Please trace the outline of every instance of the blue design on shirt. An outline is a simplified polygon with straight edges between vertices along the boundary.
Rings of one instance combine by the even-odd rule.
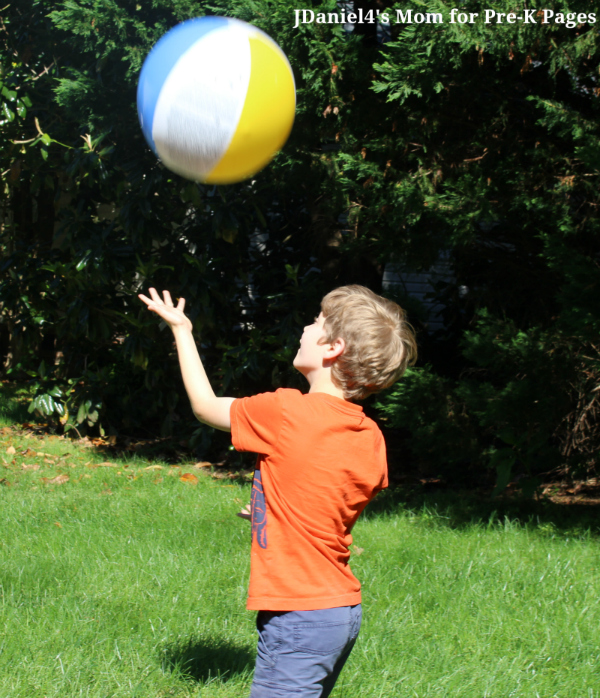
[[[256,539],[260,548],[267,548],[267,518],[266,505],[260,470],[256,469],[254,473],[251,502],[252,522],[252,534]]]

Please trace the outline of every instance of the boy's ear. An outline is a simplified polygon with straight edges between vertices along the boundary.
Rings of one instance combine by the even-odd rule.
[[[344,339],[340,337],[335,340],[329,346],[324,358],[329,359],[334,359],[342,355],[345,350],[345,343]]]

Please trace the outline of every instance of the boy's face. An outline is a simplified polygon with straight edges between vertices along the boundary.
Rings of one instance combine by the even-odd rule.
[[[321,312],[313,323],[304,327],[304,331],[300,340],[300,346],[292,365],[305,376],[314,371],[323,367],[324,355],[330,347],[328,343],[319,344],[319,340],[325,339],[326,333],[324,328],[325,318]]]

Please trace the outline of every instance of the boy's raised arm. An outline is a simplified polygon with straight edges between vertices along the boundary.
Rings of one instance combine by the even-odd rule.
[[[215,428],[225,431],[231,431],[230,408],[234,398],[216,396],[211,386],[201,361],[192,333],[192,326],[191,322],[184,313],[185,299],[180,298],[177,306],[174,306],[169,292],[164,290],[162,300],[155,288],[149,288],[150,298],[142,294],[137,295],[148,307],[152,311],[156,313],[168,324],[172,331],[175,339],[183,381],[194,413],[198,420]]]

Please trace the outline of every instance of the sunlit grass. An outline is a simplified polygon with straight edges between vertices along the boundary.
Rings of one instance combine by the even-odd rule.
[[[373,518],[358,525],[356,537],[365,550],[353,566],[368,591],[366,631],[352,675],[345,677],[347,687],[341,696],[358,696],[360,687],[369,695],[396,696],[490,696],[571,697],[600,695],[598,680],[600,662],[599,593],[598,571],[600,567],[598,541],[584,534],[576,538],[560,534],[551,527],[524,526],[511,520],[452,529],[439,515],[426,511]]]
[[[4,409],[0,441],[0,698],[105,698],[111,696],[242,697],[248,694],[255,652],[254,614],[244,610],[249,568],[249,525],[234,515],[249,499],[250,485],[213,480],[205,471],[130,458],[116,459],[63,438],[31,436],[10,427],[12,411]],[[523,524],[511,519],[455,525],[439,510],[403,508],[367,516],[356,526],[353,569],[363,583],[364,624],[359,641],[334,693],[334,698],[385,697],[536,698],[598,698],[600,641],[598,626],[600,589],[598,539],[585,530],[559,530],[549,523]],[[180,480],[186,471],[199,478],[196,484]]]

